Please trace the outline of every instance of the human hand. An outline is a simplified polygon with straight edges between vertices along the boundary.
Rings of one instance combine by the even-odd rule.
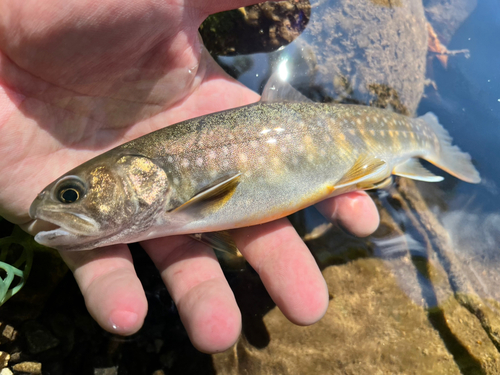
[[[39,191],[66,171],[115,146],[165,126],[189,118],[254,102],[258,96],[230,78],[219,68],[202,47],[196,30],[208,14],[251,4],[253,0],[177,1],[124,3],[116,0],[94,1],[73,1],[49,0],[43,2],[6,0],[0,3],[0,173],[0,215],[34,233],[38,230],[28,216],[29,205]],[[201,351],[215,352],[225,350],[237,339],[241,326],[241,317],[233,295],[212,250],[186,236],[175,236],[145,241],[142,245],[156,265],[175,302],[193,344]],[[232,231],[235,241],[244,256],[259,274],[276,304],[292,322],[303,325],[315,323],[325,313],[328,303],[326,285],[310,252],[285,218],[266,224]],[[73,272],[83,294],[89,311],[99,324],[108,331],[124,335],[132,334],[141,327],[147,310],[145,295],[134,269],[127,245],[116,245],[90,251],[60,254]],[[358,235],[368,235],[378,226],[378,213],[373,203],[364,192],[337,197],[320,203],[318,207],[326,217],[340,221],[345,228]]]

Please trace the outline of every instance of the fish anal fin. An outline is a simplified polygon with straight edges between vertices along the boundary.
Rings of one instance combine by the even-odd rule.
[[[383,160],[370,156],[366,156],[362,155],[357,159],[355,163],[351,168],[335,185],[336,190],[343,188],[354,186],[358,189],[363,190],[372,189],[376,185],[382,181],[384,181],[389,177],[390,173],[387,163]]]
[[[410,179],[428,182],[438,182],[443,180],[444,178],[440,176],[435,175],[426,169],[422,166],[418,159],[414,158],[411,158],[406,161],[398,165],[393,169],[392,174]]]
[[[209,246],[214,249],[220,251],[236,256],[240,257],[242,256],[237,247],[229,232],[227,231],[222,231],[218,232],[214,232],[200,233],[189,235],[194,239]]]
[[[175,212],[184,212],[188,210],[194,210],[197,212],[208,210],[216,210],[223,206],[233,195],[240,181],[241,173],[238,173],[218,181],[202,190],[187,201],[172,211]]]

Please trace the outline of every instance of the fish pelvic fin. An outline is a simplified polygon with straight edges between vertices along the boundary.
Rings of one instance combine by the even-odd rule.
[[[238,257],[242,256],[237,247],[229,232],[227,231],[221,231],[219,232],[213,232],[193,234],[189,236],[193,237],[192,238],[216,250],[224,252]]]
[[[470,155],[460,150],[459,147],[451,144],[452,139],[449,134],[438,121],[437,117],[431,112],[417,118],[426,122],[433,130],[439,139],[440,147],[434,154],[425,157],[426,160],[459,179],[472,183],[479,183],[481,180],[479,173],[472,163]]]
[[[216,210],[223,206],[231,198],[240,182],[241,173],[238,173],[219,180],[208,186],[196,194],[190,199],[172,211],[173,212],[185,212],[188,210],[193,211],[193,213],[199,213],[208,210]]]
[[[354,187],[358,190],[365,190],[377,188],[381,183],[385,182],[390,175],[388,164],[383,160],[371,156],[361,155],[356,161],[349,171],[335,184],[335,190],[348,187]]]
[[[435,175],[423,167],[417,159],[412,158],[398,165],[393,169],[392,174],[402,177],[408,178],[421,181],[430,182],[438,182],[443,180],[444,178],[440,176]]]

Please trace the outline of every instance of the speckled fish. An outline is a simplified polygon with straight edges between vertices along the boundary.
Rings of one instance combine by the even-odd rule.
[[[432,113],[416,118],[410,118],[384,110],[365,106],[312,103],[286,83],[269,82],[264,91],[262,100],[254,104],[188,120],[151,133],[115,148],[73,169],[45,188],[30,206],[31,218],[52,223],[59,228],[38,233],[35,238],[41,244],[62,250],[84,250],[117,243],[126,243],[158,237],[181,234],[196,235],[217,248],[225,250],[226,239],[220,231],[263,223],[285,216],[332,196],[351,191],[377,188],[389,184],[392,175],[432,182],[443,180],[421,166],[417,158],[425,159],[448,173],[467,182],[478,183],[480,178],[468,155],[451,144],[451,138]]]

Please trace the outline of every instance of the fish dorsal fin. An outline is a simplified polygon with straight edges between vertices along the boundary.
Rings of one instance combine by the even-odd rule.
[[[383,159],[378,159],[372,156],[361,155],[356,161],[349,171],[335,184],[335,189],[338,189],[355,185],[357,189],[369,189],[373,188],[380,182],[386,180],[390,174],[387,163]]]
[[[216,250],[224,252],[230,254],[234,256],[242,256],[237,247],[233,239],[228,231],[221,231],[219,232],[212,232],[192,234],[191,237],[195,239],[200,242],[205,244]]]
[[[281,79],[278,72],[274,72],[271,76],[265,86],[261,98],[261,102],[265,103],[280,102],[314,102],[302,94],[294,88],[287,82]]]
[[[238,173],[222,179],[223,180],[218,180],[205,188],[199,192],[190,199],[178,207],[173,210],[173,212],[184,212],[187,210],[195,210],[197,213],[208,209],[215,210],[219,208],[227,202],[231,198],[240,181],[241,173]]]
[[[398,165],[393,169],[392,174],[403,177],[416,180],[428,182],[438,182],[443,180],[444,178],[440,176],[435,175],[423,167],[419,161],[415,158],[411,158],[406,161]]]

